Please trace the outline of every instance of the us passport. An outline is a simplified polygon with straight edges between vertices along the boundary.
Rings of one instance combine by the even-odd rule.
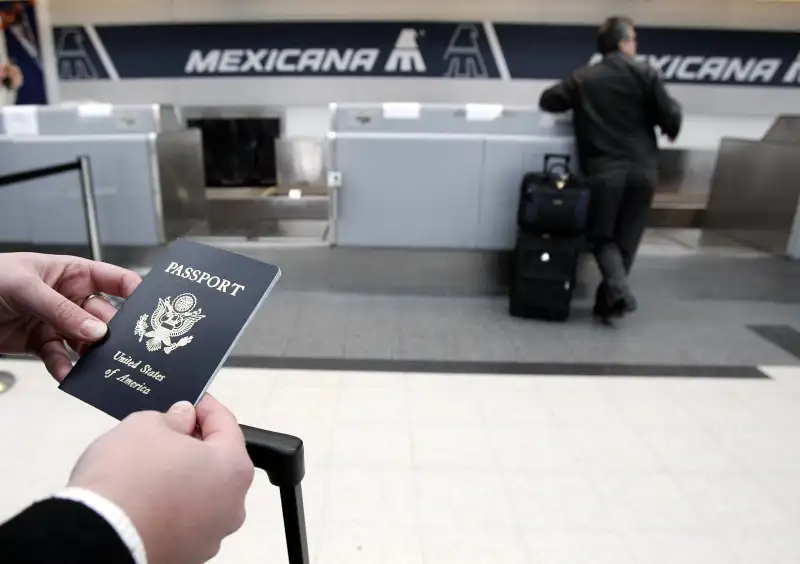
[[[233,253],[187,240],[178,240],[170,244],[138,287],[121,307],[108,325],[107,335],[87,350],[60,385],[60,389],[118,419],[141,410],[167,411],[173,403],[184,400],[196,404],[203,395],[246,327],[280,277],[280,268]]]

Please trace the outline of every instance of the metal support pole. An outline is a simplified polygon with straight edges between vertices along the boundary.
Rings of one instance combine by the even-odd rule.
[[[87,231],[92,259],[96,261],[102,261],[102,255],[94,189],[90,163],[90,159],[86,156],[79,156],[80,170],[80,176],[84,211]]]

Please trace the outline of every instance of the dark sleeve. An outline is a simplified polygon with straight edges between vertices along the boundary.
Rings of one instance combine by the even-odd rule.
[[[655,109],[655,121],[661,132],[674,139],[678,136],[682,125],[682,109],[679,103],[675,99],[671,97],[667,90],[661,73],[653,70],[651,79],[653,99],[653,105]]]
[[[541,109],[547,112],[558,113],[565,112],[573,109],[575,104],[576,90],[574,79],[571,75],[570,77],[545,90],[540,97],[539,105]]]
[[[47,499],[31,506],[0,526],[0,562],[19,564],[84,564],[88,563],[121,564],[135,564],[128,548],[105,519],[86,506],[78,502],[58,499]]]

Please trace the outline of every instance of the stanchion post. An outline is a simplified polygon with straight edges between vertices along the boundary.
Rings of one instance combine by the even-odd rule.
[[[80,165],[80,176],[82,196],[87,232],[91,251],[92,259],[96,261],[103,261],[102,253],[97,215],[95,195],[92,175],[91,170],[90,160],[88,156],[80,156],[78,160]]]

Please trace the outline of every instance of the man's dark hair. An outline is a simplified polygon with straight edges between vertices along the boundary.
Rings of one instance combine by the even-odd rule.
[[[597,48],[598,52],[604,55],[618,51],[620,42],[628,38],[634,25],[632,20],[627,17],[616,16],[606,19],[599,29],[597,37]]]

